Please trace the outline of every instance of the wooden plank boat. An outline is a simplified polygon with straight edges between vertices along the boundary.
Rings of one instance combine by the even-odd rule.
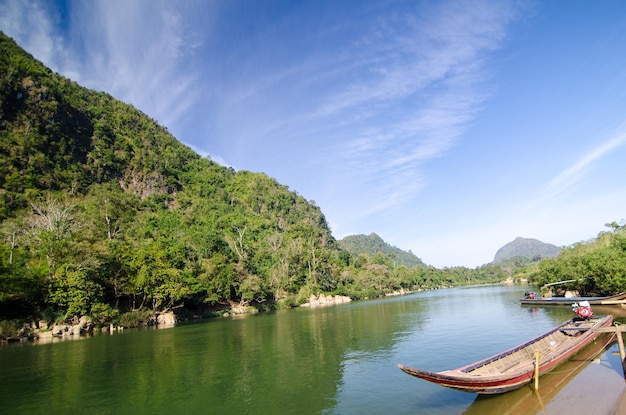
[[[546,297],[524,298],[520,300],[520,303],[526,305],[570,305],[575,302],[588,301],[590,305],[615,305],[626,304],[626,293],[622,293],[614,296],[600,297]]]
[[[430,372],[402,365],[397,365],[401,370],[410,375],[439,385],[466,392],[482,394],[496,394],[511,391],[531,382],[534,378],[536,357],[538,351],[540,357],[538,370],[539,376],[548,372],[589,344],[600,334],[595,329],[611,326],[613,319],[612,314],[585,319],[575,318],[565,322],[543,334],[524,343],[500,353],[477,362],[455,369],[438,372]]]
[[[559,395],[565,390],[569,383],[585,370],[593,359],[602,354],[617,339],[613,333],[600,336],[576,354],[560,365],[557,369],[541,377],[538,392],[529,387],[523,387],[507,393],[496,395],[477,395],[471,406],[464,411],[462,415],[482,415],[489,413],[503,415],[523,415],[545,413],[545,405],[549,404],[555,399],[579,399],[583,399],[587,392],[592,396],[594,390],[606,388],[607,384],[589,386],[584,395],[575,394],[576,398],[566,394]],[[606,367],[607,371],[615,369]]]

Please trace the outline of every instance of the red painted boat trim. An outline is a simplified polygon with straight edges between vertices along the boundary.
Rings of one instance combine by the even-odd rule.
[[[520,373],[513,373],[507,378],[502,374],[474,376],[464,373],[499,359],[504,356],[529,346],[556,331],[570,324],[573,320],[570,320],[522,344],[475,363],[470,364],[457,369],[440,372],[429,372],[402,365],[398,365],[401,370],[410,375],[447,387],[467,392],[483,394],[492,394],[501,393],[516,389],[532,381],[534,374],[534,368]],[[588,330],[580,335],[580,340],[558,355],[541,363],[539,369],[539,376],[550,371],[596,339],[600,333]],[[611,325],[613,320],[612,316],[602,316],[597,318],[598,322],[592,328],[606,327]],[[608,344],[611,339],[606,339]]]

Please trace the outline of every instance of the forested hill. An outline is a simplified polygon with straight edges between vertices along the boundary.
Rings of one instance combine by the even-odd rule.
[[[516,239],[500,248],[496,253],[494,259],[494,263],[498,263],[515,258],[525,258],[536,262],[537,261],[543,259],[556,257],[562,249],[552,244],[545,243],[536,239],[518,237]]]
[[[104,93],[89,90],[49,70],[0,32],[0,342],[14,319],[69,321],[85,316],[96,326],[110,324],[135,327],[161,311],[175,310],[184,316],[209,313],[213,310],[298,306],[320,292],[370,299],[388,293],[503,280],[506,275],[497,267],[437,269],[423,266],[420,260],[378,241],[379,251],[354,255],[338,246],[319,207],[264,174],[228,169],[194,153],[146,115]]]
[[[87,316],[95,326],[109,324],[136,326],[149,314],[175,309],[193,315],[231,307],[264,309],[295,306],[322,292],[360,298],[374,298],[388,293],[503,281],[518,267],[517,262],[508,268],[492,263],[472,270],[461,267],[438,269],[424,265],[413,255],[388,246],[375,234],[364,238],[364,245],[341,248],[332,236],[321,209],[265,174],[230,170],[196,154],[146,115],[104,93],[89,90],[49,70],[0,32],[0,340],[16,328],[12,319],[70,321]],[[573,248],[524,272],[542,284],[554,278],[578,280],[582,290],[612,293],[626,290],[624,273],[625,225],[611,224],[612,233],[603,234],[597,245]]]
[[[0,151],[0,178],[3,191],[0,207],[0,218],[5,219],[29,204],[29,200],[47,190],[64,190],[76,194],[87,194],[92,184],[112,182],[128,193],[143,199],[158,195],[172,195],[182,188],[188,172],[201,167],[213,167],[211,163],[201,162],[199,156],[172,137],[163,127],[133,107],[113,99],[110,95],[89,90],[49,70],[17,46],[13,41],[2,34],[0,40],[0,68],[2,75],[2,89],[0,93],[0,129],[2,136]]]
[[[4,35],[0,34],[0,212],[2,243],[0,247],[0,317],[51,310],[69,315],[89,314],[109,318],[120,309],[166,309],[186,304],[248,303],[295,296],[302,290],[309,292],[335,289],[332,272],[341,255],[319,208],[264,174],[230,170],[196,154],[146,115],[106,94],[86,89],[46,68]]]
[[[368,235],[350,235],[338,241],[340,247],[353,255],[366,254],[373,256],[379,254],[392,259],[396,264],[408,267],[421,266],[425,265],[421,260],[411,252],[404,251],[385,242],[380,236],[375,233]]]

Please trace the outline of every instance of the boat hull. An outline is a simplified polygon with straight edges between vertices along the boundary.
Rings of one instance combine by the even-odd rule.
[[[578,319],[572,319],[539,336],[520,345],[478,362],[457,369],[439,372],[431,372],[402,365],[397,365],[401,370],[410,375],[442,386],[470,393],[485,394],[498,394],[517,389],[533,381],[535,374],[535,356],[539,350],[539,376],[547,373],[595,340],[601,334],[593,330],[598,328],[611,326],[613,320],[611,315],[592,319],[593,323],[585,323],[584,328]],[[562,343],[553,345],[559,337],[563,337]]]
[[[523,415],[544,413],[545,405],[552,402],[566,387],[574,379],[596,358],[606,350],[616,339],[615,335],[608,335],[599,337],[568,360],[564,362],[551,372],[540,378],[538,394],[527,385],[513,391],[496,395],[477,395],[472,405],[464,411],[462,415],[483,415],[487,413],[503,415]]]
[[[575,302],[588,301],[590,305],[615,305],[626,304],[626,292],[615,296],[605,297],[575,297],[571,298],[565,297],[549,297],[525,298],[520,300],[520,303],[524,305],[570,305]]]

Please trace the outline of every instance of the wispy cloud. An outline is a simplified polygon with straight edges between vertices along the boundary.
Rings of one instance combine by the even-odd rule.
[[[58,15],[50,10],[45,3],[35,0],[3,0],[0,4],[0,30],[12,37],[24,48],[38,59],[44,62],[54,70],[58,71],[61,63],[66,55],[60,37],[55,31],[55,21],[58,20]]]
[[[72,2],[64,17],[52,4],[42,1],[7,0],[0,22],[3,28],[14,36],[22,46],[53,69],[88,87],[109,92],[117,98],[134,105],[166,126],[175,128],[190,106],[196,102],[198,92],[193,84],[200,75],[194,68],[184,63],[198,45],[198,36],[188,30],[180,11],[187,7],[163,1],[145,2],[129,2],[118,0]]]
[[[184,64],[198,45],[193,32],[189,32],[181,14],[181,8],[170,2],[129,2],[117,0],[79,3],[72,11],[74,24],[71,43],[82,43],[81,72],[84,84],[96,88],[105,89],[120,99],[132,103],[168,127],[176,127],[179,120],[196,100],[198,92],[193,86],[199,75],[194,67]]]
[[[276,20],[254,16],[243,30],[227,22],[227,33],[219,32],[220,39],[211,38],[222,8],[234,8],[238,17],[247,8],[235,3],[176,1],[129,2],[121,0],[96,0],[88,2],[71,2],[65,18],[69,21],[61,36],[59,12],[51,9],[44,0],[33,1],[6,0],[12,9],[3,23],[14,18],[38,20],[22,24],[28,30],[40,28],[41,36],[25,33],[20,43],[58,71],[91,88],[104,90],[146,112],[201,154],[247,169],[252,164],[268,172],[277,165],[295,163],[288,173],[290,185],[324,203],[325,211],[348,228],[358,219],[412,204],[428,182],[423,164],[448,154],[492,94],[488,64],[494,51],[502,48],[512,24],[526,7],[515,1],[438,1],[381,8],[375,1],[358,8],[357,13],[332,5],[318,8],[331,10],[321,17],[304,10],[282,15]],[[343,197],[347,188],[353,190],[347,214],[336,200]],[[292,30],[303,22],[321,30]],[[301,182],[313,183],[309,189],[299,187]],[[185,137],[179,131],[192,131],[193,137]]]
[[[362,211],[365,216],[406,204],[416,196],[424,184],[420,165],[434,158],[440,157],[453,147],[468,125],[477,115],[490,92],[485,83],[490,77],[486,66],[491,52],[501,47],[509,29],[519,12],[516,5],[509,2],[473,2],[447,2],[434,4],[427,12],[397,16],[379,20],[371,35],[354,43],[360,47],[347,58],[343,56],[341,62],[350,61],[346,85],[335,92],[327,94],[313,115],[317,119],[316,124],[336,124],[337,130],[350,133],[341,137],[338,156],[355,166],[360,166],[357,174],[368,188],[368,193],[377,195],[370,208]],[[378,183],[373,178],[380,175],[389,179],[384,183]]]
[[[569,187],[574,185],[584,178],[584,174],[590,167],[594,163],[626,144],[626,133],[621,133],[592,149],[588,152],[584,154],[573,164],[564,170],[551,180],[546,187],[546,193],[552,194],[561,192]]]

